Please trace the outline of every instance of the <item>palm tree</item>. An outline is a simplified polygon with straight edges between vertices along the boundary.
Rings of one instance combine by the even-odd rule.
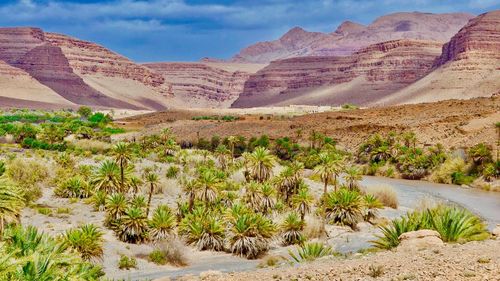
[[[235,144],[237,143],[238,139],[236,136],[229,136],[227,140],[230,148],[231,156],[231,160],[233,163],[234,159],[234,154]]]
[[[266,215],[267,215],[270,209],[271,211],[274,206],[275,206],[276,202],[275,198],[276,192],[272,185],[268,184],[269,183],[265,183],[260,185],[260,191],[261,197],[260,208],[265,216]]]
[[[185,238],[188,243],[196,246],[198,250],[209,250],[222,251],[224,248],[224,241],[225,235],[224,227],[219,217],[201,206],[194,209],[192,213],[187,214],[181,221],[179,225],[179,233]]]
[[[4,228],[6,222],[17,221],[19,217],[20,212],[24,206],[24,202],[23,195],[20,189],[11,182],[5,179],[0,178],[0,237],[3,232]]]
[[[231,230],[230,243],[232,253],[249,258],[256,258],[263,252],[268,251],[268,240],[271,238],[275,231],[275,226],[272,221],[260,214],[244,213],[236,218],[232,224]]]
[[[268,180],[271,176],[273,167],[275,163],[275,159],[268,149],[261,147],[257,147],[249,156],[249,161],[250,173],[251,177],[261,183]]]
[[[302,182],[301,179],[302,172],[304,168],[304,164],[300,162],[296,161],[290,165],[285,167],[284,169],[276,179],[277,185],[278,185],[278,189],[285,202],[290,203],[290,197],[297,193],[300,183]]]
[[[365,221],[371,223],[373,219],[375,219],[378,215],[378,209],[382,209],[384,207],[383,205],[374,195],[370,194],[367,194],[363,196],[364,205],[363,216],[363,217]]]
[[[148,224],[147,219],[142,210],[138,208],[132,207],[125,211],[125,213],[122,217],[119,232],[119,237],[121,241],[132,243],[139,243],[144,242],[147,238]]]
[[[145,197],[142,195],[137,195],[130,201],[131,206],[145,210],[146,206],[147,208],[147,203]]]
[[[147,183],[148,183],[150,187],[148,195],[148,201],[146,211],[146,218],[148,217],[151,203],[153,193],[158,185],[159,181],[159,178],[157,174],[152,172],[146,174],[145,179]]]
[[[215,150],[215,154],[218,162],[222,170],[226,170],[227,166],[227,159],[230,152],[224,145],[219,145]]]
[[[358,180],[359,182],[362,178],[362,175],[360,169],[354,166],[345,170],[344,180],[345,180],[350,190],[354,190],[358,185]]]
[[[334,192],[328,194],[324,201],[324,206],[323,206],[326,217],[329,220],[333,223],[350,226],[352,229],[356,229],[356,225],[362,218],[362,214],[363,202],[361,197],[357,191],[351,191],[347,189],[343,188],[338,191]]]
[[[180,181],[184,192],[188,198],[188,211],[191,212],[193,208],[196,197],[197,192],[198,190],[198,186],[195,180],[189,180],[183,179]]]
[[[299,189],[298,193],[292,197],[292,202],[294,207],[299,213],[301,217],[301,220],[304,221],[305,219],[305,215],[311,211],[311,206],[314,200],[313,196],[309,193],[307,186],[303,186],[303,187]]]
[[[111,193],[116,192],[119,190],[120,183],[119,182],[120,174],[120,170],[116,163],[112,161],[106,160],[100,164],[100,166],[97,170],[92,180],[94,185],[97,190],[101,190],[107,193]]]
[[[152,218],[149,222],[150,233],[150,237],[153,241],[157,241],[165,239],[169,237],[172,232],[175,225],[175,217],[170,208],[166,205],[159,205],[155,210],[153,214]]]
[[[106,221],[108,225],[112,225],[118,220],[119,220],[124,213],[127,207],[127,200],[123,193],[115,193],[110,195],[106,198],[105,207],[107,214],[107,216]]]
[[[253,181],[249,183],[248,183],[245,188],[245,192],[244,199],[247,204],[254,210],[258,210],[259,209],[262,198],[260,193],[261,185],[258,183]]]
[[[131,159],[131,154],[129,146],[125,143],[123,142],[119,142],[114,146],[112,150],[112,154],[115,158],[115,162],[119,165],[120,169],[120,184],[121,192],[125,192],[125,169]]]
[[[314,173],[319,175],[324,184],[324,188],[323,195],[324,195],[328,192],[327,187],[329,182],[333,180],[335,191],[337,190],[337,179],[338,175],[342,172],[343,166],[343,159],[340,155],[336,154],[321,153],[319,156],[320,162],[314,169]]]
[[[291,212],[285,219],[280,228],[281,228],[282,234],[283,244],[286,246],[294,244],[299,244],[304,241],[304,237],[301,232],[303,229],[305,224],[303,220],[299,218],[296,212]]]
[[[197,188],[199,191],[199,197],[207,206],[212,203],[216,201],[217,197],[217,188],[220,184],[220,179],[212,170],[208,169],[207,170],[203,170],[196,181]]]
[[[63,237],[66,242],[69,243],[70,247],[78,251],[83,259],[88,261],[94,258],[98,258],[102,257],[103,253],[103,232],[98,228],[92,224],[87,224],[80,227],[67,230]]]
[[[143,182],[140,177],[133,175],[129,178],[129,184],[132,189],[133,195],[133,197],[136,197],[137,194],[140,188],[140,187],[143,183]]]

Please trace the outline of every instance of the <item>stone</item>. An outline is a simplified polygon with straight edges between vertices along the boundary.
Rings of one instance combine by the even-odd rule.
[[[433,248],[443,246],[443,242],[440,237],[440,235],[437,231],[424,229],[424,230],[413,231],[404,233],[400,235],[399,240],[400,240],[400,244],[397,249],[399,251],[412,251]]]
[[[498,239],[500,238],[500,224],[496,224],[498,225],[493,229],[492,234],[494,236]]]

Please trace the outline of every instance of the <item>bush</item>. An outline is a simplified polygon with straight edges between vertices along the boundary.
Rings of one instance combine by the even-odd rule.
[[[79,252],[81,256],[84,260],[90,260],[93,258],[98,258],[102,257],[103,253],[103,232],[98,228],[92,224],[88,224],[82,226],[78,228],[67,230],[63,237],[64,239],[70,246],[72,248]]]
[[[171,166],[167,169],[166,176],[167,178],[172,179],[177,177],[179,170],[180,170],[178,166]]]
[[[118,265],[119,269],[124,269],[128,270],[132,268],[137,268],[137,262],[135,258],[134,257],[130,257],[130,258],[124,255],[121,255]]]
[[[399,245],[399,238],[402,233],[423,229],[428,229],[435,230],[440,233],[441,237],[444,242],[464,242],[478,240],[484,240],[490,236],[483,222],[476,216],[464,209],[454,206],[441,205],[434,208],[421,211],[416,211],[409,213],[405,216],[394,220],[387,226],[381,226],[382,235],[378,236],[378,240],[372,242],[376,248],[390,249]]]
[[[154,263],[159,265],[163,265],[166,264],[166,258],[163,252],[157,249],[154,249],[149,255],[149,260]]]
[[[298,248],[296,253],[294,253],[289,249],[289,253],[293,261],[300,263],[305,262],[309,262],[322,257],[332,255],[335,253],[332,248],[322,243],[316,242],[311,243],[307,243],[303,245]]]
[[[180,239],[170,239],[162,241],[158,245],[157,251],[161,252],[167,262],[172,265],[177,266],[185,266],[189,264],[186,254],[187,250],[185,246]]]
[[[78,176],[74,176],[66,180],[59,185],[54,191],[55,195],[64,198],[87,198],[92,195],[92,191],[91,187],[82,177]]]
[[[0,176],[2,176],[5,172],[6,169],[5,164],[3,161],[0,161]]]
[[[452,184],[452,183],[461,181],[464,175],[466,174],[467,166],[465,162],[462,158],[456,157],[454,158],[450,158],[448,159],[432,173],[431,178],[432,181],[440,183]]]
[[[351,191],[345,188],[342,188],[336,192],[332,192],[327,195],[324,201],[324,210],[327,220],[332,223],[350,226],[352,229],[356,229],[357,223],[363,218],[362,214],[363,204],[362,198],[359,193],[355,191]]]
[[[30,202],[37,199],[41,196],[41,192],[39,184],[43,183],[49,176],[47,167],[38,161],[34,160],[30,160],[14,159],[8,166],[6,171],[6,175],[17,184],[24,190],[24,195],[27,202]]]
[[[374,186],[368,186],[366,192],[369,194],[373,195],[381,203],[385,206],[395,209],[399,208],[398,207],[398,200],[397,195],[393,188],[389,185],[378,185]]]

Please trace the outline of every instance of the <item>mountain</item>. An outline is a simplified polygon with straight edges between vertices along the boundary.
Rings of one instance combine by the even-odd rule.
[[[347,103],[366,104],[380,99],[414,82],[428,73],[437,58],[441,53],[442,44],[438,42],[402,39],[372,45],[356,52],[352,55],[344,57],[325,56],[316,56],[300,57],[274,61],[264,68],[251,76],[245,84],[243,92],[233,104],[232,107],[247,107],[296,104],[319,105],[336,105]]]
[[[360,49],[376,43],[400,39],[413,39],[446,42],[474,16],[466,13],[433,14],[428,13],[414,12],[410,13],[395,13],[380,17],[367,26],[348,21],[344,22],[332,33],[309,32],[299,27],[293,28],[277,40],[273,41],[260,42],[245,48],[230,61],[239,62],[267,63],[274,60],[303,56],[347,56]]]
[[[476,97],[487,97],[500,93],[500,9],[480,15],[472,20],[465,26],[447,43],[443,47],[442,54],[437,60],[432,71],[426,76],[415,83],[379,101],[378,104],[411,103],[427,102],[448,99],[466,99]]]
[[[150,63],[143,65],[158,73],[162,74],[166,82],[172,85],[172,91],[175,96],[172,103],[180,107],[186,106],[202,108],[227,108],[235,101],[243,90],[244,84],[251,74],[256,72],[265,66],[261,64],[244,64],[217,62],[209,60],[193,63],[179,62]]]
[[[10,90],[0,93],[1,98],[13,106],[17,104],[29,107],[30,102],[35,107],[74,107],[78,105],[87,105],[98,107],[140,109],[162,109],[167,107],[169,101],[164,97],[171,96],[170,85],[164,81],[163,77],[143,66],[134,63],[124,57],[114,53],[103,47],[93,43],[80,40],[63,35],[47,33],[38,28],[0,28],[0,65],[13,79],[6,79],[4,74],[0,79],[2,88]]]

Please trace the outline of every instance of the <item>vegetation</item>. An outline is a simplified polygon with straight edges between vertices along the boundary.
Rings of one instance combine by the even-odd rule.
[[[307,243],[299,247],[296,252],[289,251],[290,255],[294,262],[300,263],[305,262],[309,262],[319,258],[335,254],[332,248],[321,243],[314,242],[316,243]]]
[[[479,218],[468,211],[458,207],[445,205],[441,205],[432,209],[428,209],[421,211],[417,211],[410,213],[403,217],[392,221],[389,226],[381,226],[382,234],[379,239],[373,242],[376,247],[384,249],[388,249],[393,248],[399,245],[399,236],[406,232],[422,229],[430,229],[435,230],[440,234],[443,241],[448,242],[463,242],[487,239],[489,235],[484,224]]]

